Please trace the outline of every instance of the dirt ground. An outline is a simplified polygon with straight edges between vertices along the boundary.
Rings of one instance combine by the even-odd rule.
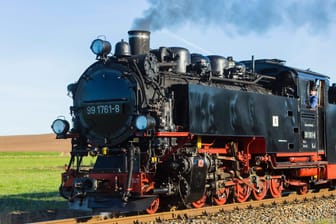
[[[44,152],[48,151],[53,152],[63,152],[65,153],[71,151],[71,144],[70,139],[56,139],[55,134],[40,134],[38,135],[26,135],[4,136],[0,136],[0,151],[7,152],[18,152],[16,151],[23,152],[25,151],[30,152]]]

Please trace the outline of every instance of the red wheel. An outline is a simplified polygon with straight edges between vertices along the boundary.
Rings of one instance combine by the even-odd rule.
[[[146,209],[146,211],[148,214],[152,214],[156,213],[159,207],[159,203],[160,203],[159,197],[155,198],[157,199],[154,199],[150,206]]]
[[[218,205],[222,205],[226,203],[229,195],[230,190],[227,186],[226,188],[222,188],[217,191],[215,196],[214,198],[214,202]]]
[[[249,197],[251,194],[251,188],[247,185],[243,183],[237,183],[234,188],[234,195],[237,202],[241,203],[247,201]]]
[[[192,201],[192,206],[195,208],[200,208],[204,206],[206,201],[206,195],[204,195],[200,200],[193,202]]]
[[[304,185],[299,187],[297,191],[298,194],[303,195],[307,193],[308,193],[308,185],[306,184]]]
[[[275,198],[281,197],[282,192],[283,188],[283,184],[281,180],[282,179],[271,179],[270,184],[270,192],[272,197]]]
[[[267,194],[267,190],[268,192],[269,185],[267,181],[263,179],[259,179],[258,183],[256,184],[255,184],[258,189],[258,191],[254,190],[253,191],[253,198],[256,200],[262,200]]]

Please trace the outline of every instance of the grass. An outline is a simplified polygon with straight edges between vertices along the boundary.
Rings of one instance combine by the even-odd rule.
[[[58,195],[58,190],[61,180],[61,174],[64,170],[64,164],[68,164],[69,156],[60,156],[60,153],[54,152],[0,152],[0,213],[6,213],[16,211],[29,211],[62,208],[66,208],[67,204],[65,200]]]

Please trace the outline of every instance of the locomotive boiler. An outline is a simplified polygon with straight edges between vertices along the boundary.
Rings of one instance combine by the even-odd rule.
[[[284,61],[276,59],[251,60],[238,62],[229,57],[191,53],[184,47],[163,47],[150,49],[150,32],[141,30],[128,31],[129,42],[122,40],[115,45],[114,54],[110,54],[112,46],[107,40],[97,39],[93,41],[90,47],[97,59],[80,77],[78,81],[68,86],[68,91],[74,100],[70,109],[72,124],[60,118],[53,121],[52,128],[58,139],[71,138],[71,159],[61,179],[60,194],[68,200],[71,208],[84,210],[121,212],[138,211],[156,212],[160,209],[168,209],[174,207],[201,207],[207,204],[223,204],[228,201],[243,202],[250,199],[261,200],[266,197],[280,197],[284,190],[295,190],[302,195],[310,189],[334,186],[336,177],[336,139],[332,131],[336,124],[336,86],[329,83],[329,77],[318,73],[286,66]],[[318,106],[314,108],[309,107],[309,91],[312,87],[318,91]],[[90,155],[96,159],[90,163],[84,162]]]

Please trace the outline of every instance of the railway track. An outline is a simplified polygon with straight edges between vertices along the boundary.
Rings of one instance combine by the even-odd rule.
[[[336,196],[336,191],[331,191],[327,189],[322,189],[318,192],[310,192],[304,195],[298,195],[295,193],[287,193],[289,194],[278,198],[272,198],[266,199],[259,201],[252,201],[252,200],[242,203],[235,203],[227,204],[219,206],[210,206],[201,208],[197,208],[171,211],[152,214],[138,215],[114,218],[116,217],[111,218],[106,215],[101,215],[87,216],[65,219],[42,222],[37,222],[34,224],[56,224],[63,223],[61,224],[85,223],[89,224],[94,223],[105,224],[103,223],[116,224],[122,223],[125,224],[134,224],[152,222],[159,222],[173,220],[186,220],[201,215],[208,215],[217,213],[225,211],[231,211],[235,209],[255,208],[260,206],[264,206],[285,203],[316,199],[326,197]]]

